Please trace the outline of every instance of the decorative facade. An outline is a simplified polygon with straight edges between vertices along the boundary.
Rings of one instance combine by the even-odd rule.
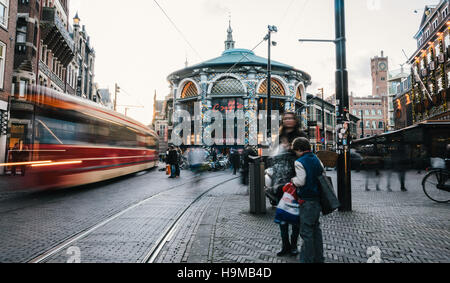
[[[245,144],[249,142],[248,138],[249,128],[250,113],[256,113],[260,110],[266,110],[267,88],[267,59],[258,56],[251,50],[234,48],[235,42],[233,42],[231,25],[227,31],[227,41],[225,41],[225,50],[221,56],[194,66],[188,67],[170,74],[168,78],[174,103],[176,109],[183,109],[194,115],[194,102],[201,102],[201,115],[204,116],[208,110],[217,111],[224,113],[228,111],[242,110],[246,113],[246,131]],[[272,110],[277,110],[281,113],[288,111],[294,111],[301,109],[306,102],[306,89],[311,83],[311,78],[309,74],[282,63],[271,61],[272,71],[271,96]]]
[[[413,124],[424,121],[437,120],[450,120],[450,113],[448,105],[450,101],[450,92],[449,88],[450,72],[450,33],[449,0],[441,0],[440,3],[434,6],[426,6],[422,19],[419,30],[414,38],[417,40],[418,49],[411,58],[409,62],[412,66],[412,88],[407,100],[411,102]],[[395,104],[398,106],[396,111],[406,111],[401,107],[401,100],[397,100]]]

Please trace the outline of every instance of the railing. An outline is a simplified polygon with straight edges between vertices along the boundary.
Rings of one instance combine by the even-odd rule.
[[[50,70],[48,66],[41,61],[39,61],[39,67],[42,72],[46,75],[56,84],[64,91],[65,89],[65,85],[63,81],[55,74]]]
[[[74,43],[69,33],[64,26],[64,25],[58,16],[56,12],[56,8],[46,7],[43,8],[42,17],[42,22],[45,23],[50,23],[55,25],[71,50],[74,52]]]

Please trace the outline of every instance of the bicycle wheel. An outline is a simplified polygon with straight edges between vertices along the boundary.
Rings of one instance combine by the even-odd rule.
[[[443,190],[438,189],[438,184],[447,186],[450,185],[450,172],[445,170],[436,170],[427,174],[424,178],[422,182],[423,189],[426,196],[432,200],[439,203],[445,203],[450,202],[450,192]]]

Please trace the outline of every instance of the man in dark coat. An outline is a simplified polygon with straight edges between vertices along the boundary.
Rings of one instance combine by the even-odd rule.
[[[170,165],[171,167],[171,176],[170,174],[169,178],[175,178],[176,176],[176,168],[175,166],[178,161],[178,156],[177,152],[173,146],[171,146],[168,153],[166,163]]]
[[[240,155],[238,151],[237,150],[233,150],[231,154],[231,161],[233,168],[233,175],[236,175],[237,170],[240,168]]]

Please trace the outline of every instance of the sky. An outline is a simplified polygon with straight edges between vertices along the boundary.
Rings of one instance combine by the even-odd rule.
[[[116,82],[121,88],[117,104],[139,106],[128,110],[129,116],[145,124],[151,124],[153,109],[153,99],[156,91],[157,99],[163,99],[170,91],[167,76],[173,72],[183,68],[186,60],[192,65],[220,56],[224,50],[224,43],[230,17],[236,48],[253,49],[265,36],[268,25],[276,25],[279,31],[271,38],[279,44],[272,49],[272,59],[295,67],[312,75],[312,85],[307,89],[308,93],[317,94],[319,88],[325,88],[325,97],[334,94],[336,64],[334,43],[299,43],[299,38],[322,39],[335,39],[334,10],[334,1],[330,0],[130,0],[70,0],[70,20],[78,12],[81,22],[85,27],[96,52],[95,79],[100,88],[109,88],[112,94]],[[411,57],[417,46],[414,36],[418,30],[425,5],[437,4],[440,0],[345,0],[346,13],[347,67],[349,74],[349,90],[358,96],[371,95],[370,58],[381,55],[382,49],[389,58],[390,71],[397,69],[407,61],[402,49]],[[258,56],[267,57],[267,44],[261,44],[254,51]],[[158,6],[158,2],[176,26],[171,23]],[[124,106],[117,109],[124,114]]]

